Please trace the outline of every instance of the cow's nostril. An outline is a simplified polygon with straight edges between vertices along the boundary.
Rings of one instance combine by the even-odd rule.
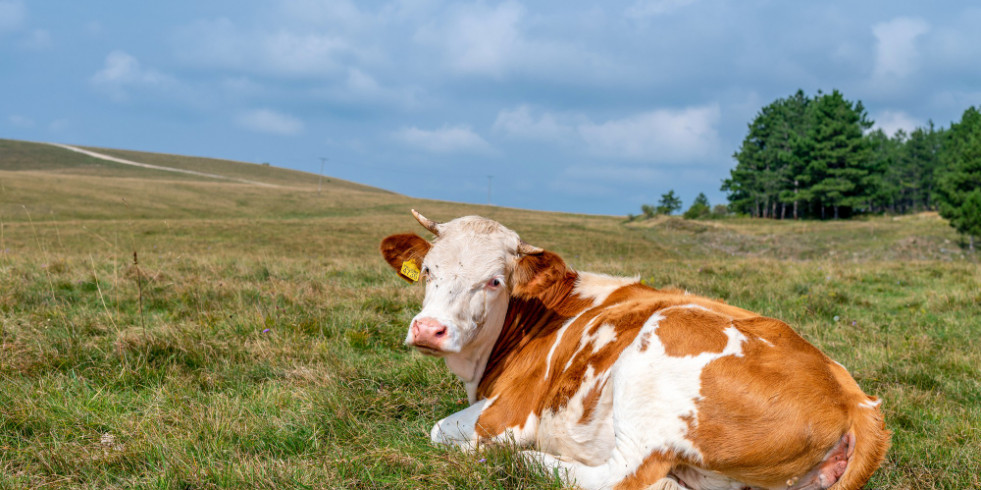
[[[446,327],[443,327],[434,333],[436,337],[441,337],[445,335],[447,330]]]

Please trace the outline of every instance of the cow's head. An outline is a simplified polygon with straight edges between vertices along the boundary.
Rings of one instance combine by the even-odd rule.
[[[566,269],[559,256],[523,242],[515,232],[494,221],[476,216],[463,217],[444,223],[437,223],[412,210],[413,214],[420,224],[436,236],[433,244],[415,234],[392,235],[382,241],[381,252],[388,263],[407,281],[425,280],[426,288],[422,311],[412,319],[405,343],[427,354],[447,357],[474,349],[490,349],[500,332],[511,296],[523,294],[545,275],[554,275],[558,268]]]

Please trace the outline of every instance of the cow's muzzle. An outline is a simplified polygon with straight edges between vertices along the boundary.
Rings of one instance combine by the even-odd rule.
[[[414,320],[411,325],[411,339],[410,344],[418,348],[425,353],[430,353],[434,354],[442,351],[442,348],[449,336],[447,326],[443,324],[434,318],[428,317],[422,317]]]

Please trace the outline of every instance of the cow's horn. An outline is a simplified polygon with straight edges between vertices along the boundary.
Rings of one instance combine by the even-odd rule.
[[[518,247],[518,253],[522,255],[534,255],[541,254],[544,250],[544,249],[529,244],[521,240]]]
[[[411,209],[411,211],[416,220],[425,228],[431,232],[435,235],[439,236],[439,231],[438,229],[439,223],[429,219],[419,213],[415,209]]]

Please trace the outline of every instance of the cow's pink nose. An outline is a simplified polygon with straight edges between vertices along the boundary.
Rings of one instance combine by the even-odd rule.
[[[435,319],[430,317],[424,317],[416,320],[412,323],[411,328],[413,336],[413,344],[417,346],[440,350],[442,344],[445,340],[447,336],[447,327]]]

